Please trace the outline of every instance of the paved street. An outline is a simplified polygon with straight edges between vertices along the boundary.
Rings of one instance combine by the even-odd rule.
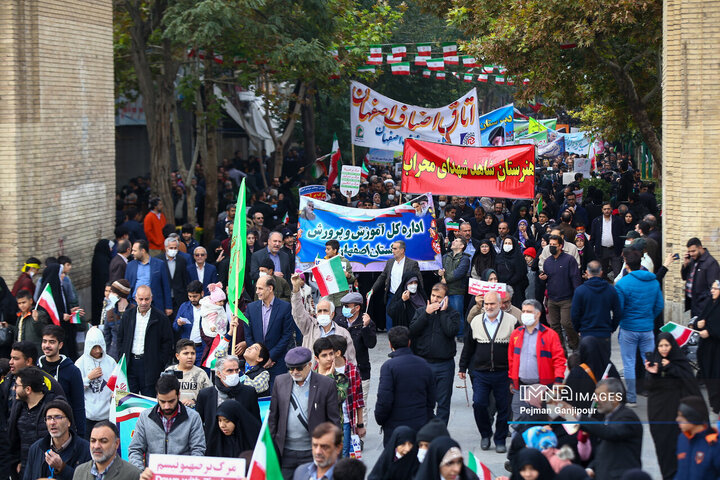
[[[494,453],[494,448],[485,452],[480,449],[480,437],[475,424],[472,408],[468,406],[465,393],[467,392],[467,398],[472,399],[472,391],[469,380],[467,391],[463,387],[463,383],[457,376],[453,393],[450,421],[448,426],[451,436],[459,442],[464,452],[472,451],[480,461],[486,464],[491,470],[494,476],[505,475],[504,463],[507,455]],[[371,361],[373,365],[370,398],[366,402],[370,409],[368,421],[368,432],[365,442],[365,448],[363,460],[368,466],[368,472],[372,467],[382,451],[382,436],[379,426],[375,423],[372,409],[375,404],[380,367],[387,358],[390,348],[386,333],[378,333],[378,345],[371,352]],[[660,478],[659,469],[652,440],[648,425],[644,423],[643,450],[642,458],[643,462],[643,468],[654,478]],[[636,412],[643,422],[647,421],[647,398],[639,395]],[[622,364],[619,353],[617,338],[613,338],[613,362],[622,373]],[[462,344],[458,344],[458,352],[456,358],[456,365],[462,348]]]

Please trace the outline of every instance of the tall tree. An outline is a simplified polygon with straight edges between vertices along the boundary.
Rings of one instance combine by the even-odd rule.
[[[518,98],[530,100],[541,94],[547,103],[576,111],[585,120],[589,120],[606,133],[615,133],[619,130],[637,130],[647,144],[658,166],[662,163],[662,150],[659,135],[661,109],[659,92],[661,87],[662,5],[660,0],[637,1],[633,0],[574,0],[515,1],[497,0],[418,0],[426,9],[439,15],[471,37],[466,46],[480,58],[507,67],[509,75],[517,76],[518,82],[527,77],[531,82],[518,90]]]

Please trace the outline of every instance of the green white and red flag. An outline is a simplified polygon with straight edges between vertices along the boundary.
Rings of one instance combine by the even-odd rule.
[[[456,54],[451,56],[444,56],[444,60],[445,64],[450,65],[458,65],[459,63],[459,58]]]
[[[455,42],[444,42],[443,44],[442,42],[443,56],[446,57],[450,57],[454,56],[457,57],[458,50],[457,43]]]
[[[330,166],[328,177],[328,186],[331,186],[338,182],[340,169],[341,169],[341,153],[339,148],[339,144],[337,139],[336,134],[333,134],[333,141],[331,149]]]
[[[463,75],[463,81],[467,83],[469,83],[473,81],[474,75],[471,73],[467,73]]]
[[[392,65],[392,64],[396,64],[402,62],[402,57],[390,55],[387,55],[386,58],[386,63]]]
[[[430,57],[432,52],[432,44],[430,43],[418,43],[417,45],[416,43],[417,53],[419,56]]]
[[[493,73],[494,69],[494,65],[484,65],[483,68],[484,72],[489,74]]]
[[[427,57],[419,56],[415,56],[414,63],[418,66],[426,66],[427,62]]]
[[[455,232],[459,231],[459,222],[448,222],[446,225],[446,231],[448,232],[457,231]]]
[[[369,56],[366,62],[367,65],[382,65],[383,61],[383,60],[382,56],[378,57],[375,57]]]
[[[359,67],[358,68],[358,72],[367,73],[375,73],[376,70],[374,65],[364,65]]]
[[[504,84],[505,82],[505,77],[503,76],[496,76],[495,79],[495,83],[498,84]]]
[[[51,320],[54,324],[59,326],[61,317],[52,294],[52,291],[50,283],[47,283],[38,300],[35,310],[39,307],[43,307],[49,315]]]
[[[70,323],[78,325],[82,323],[80,316],[80,312],[79,310],[72,314],[71,313]]]
[[[478,81],[485,83],[487,83],[488,79],[488,74],[479,74],[478,77]]]
[[[440,71],[444,70],[444,59],[440,58],[436,58],[438,59],[427,59],[426,64],[428,69],[434,71]]]
[[[126,357],[124,353],[120,360],[116,365],[111,374],[105,386],[114,393],[116,391],[129,391],[127,375]]]
[[[423,69],[422,76],[425,78],[431,78],[432,71],[426,69],[424,71]]]
[[[443,80],[447,79],[446,78],[446,73],[444,72],[436,72],[436,79]]]
[[[474,472],[478,476],[479,480],[492,480],[492,473],[488,467],[484,464],[478,461],[472,452],[468,452],[468,468]]]
[[[477,66],[477,62],[475,58],[473,56],[465,55],[463,56],[462,57],[462,63],[464,67],[469,68],[473,68]]]
[[[209,352],[205,360],[202,364],[203,367],[211,369],[214,369],[217,359],[217,353],[224,350],[228,350],[229,342],[225,338],[225,337],[218,334],[213,341],[210,347]]]
[[[679,346],[682,347],[686,343],[687,343],[694,330],[676,323],[674,322],[669,322],[662,327],[661,327],[660,331],[664,332],[669,333],[675,338]]]
[[[391,48],[392,55],[396,57],[405,57],[407,53],[407,50],[405,45],[392,45]]]
[[[281,470],[280,463],[268,426],[268,414],[264,421],[254,450],[251,459],[246,480],[280,480],[283,478]]]
[[[370,45],[369,48],[369,53],[370,57],[375,58],[379,58],[382,60],[383,53],[382,49],[382,45]]]
[[[410,63],[408,62],[401,62],[391,66],[392,74],[395,75],[409,75],[410,73]]]
[[[345,272],[342,267],[342,262],[340,256],[336,255],[330,259],[320,263],[311,269],[313,275],[318,287],[321,296],[326,296],[335,293],[345,291],[349,288]]]

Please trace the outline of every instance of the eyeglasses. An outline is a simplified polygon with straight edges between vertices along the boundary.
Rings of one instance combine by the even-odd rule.
[[[207,254],[203,253],[195,253],[194,256],[201,257],[207,256]]]
[[[54,415],[52,416],[47,416],[45,417],[45,421],[49,423],[49,422],[53,421],[57,422],[67,418],[66,416],[58,415]]]
[[[305,367],[307,365],[304,365],[300,366],[288,366],[288,370],[289,372],[296,371],[302,371]]]

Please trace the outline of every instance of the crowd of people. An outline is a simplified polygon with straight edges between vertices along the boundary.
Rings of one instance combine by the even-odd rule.
[[[536,198],[529,200],[434,195],[432,199],[442,251],[442,268],[423,272],[402,240],[396,240],[383,271],[353,273],[351,262],[341,257],[349,289],[321,298],[316,282],[296,262],[298,202],[296,188],[312,182],[326,186],[330,202],[369,210],[405,202],[393,170],[376,166],[356,197],[347,198],[325,179],[307,180],[302,161],[291,151],[283,177],[263,179],[264,166],[260,158],[225,160],[217,175],[220,213],[213,240],[203,245],[187,220],[184,179],[173,172],[174,205],[169,209],[150,195],[147,179],[135,179],[118,195],[118,219],[114,238],[98,241],[92,259],[92,295],[87,313],[81,306],[71,278],[72,262],[68,257],[26,259],[12,288],[0,282],[0,479],[88,478],[152,479],[146,460],[151,453],[249,458],[263,424],[257,399],[271,397],[267,421],[285,479],[364,479],[367,467],[357,458],[365,444],[379,444],[380,439],[368,431],[368,412],[382,429],[383,451],[374,465],[368,465],[369,479],[477,479],[448,428],[455,380],[470,378],[477,443],[483,455],[506,455],[510,479],[641,479],[643,428],[636,411],[638,395],[647,395],[647,419],[663,479],[720,479],[720,450],[701,387],[705,386],[713,414],[720,413],[720,266],[698,238],[688,238],[685,255],[661,257],[661,218],[652,182],[642,182],[628,155],[607,151],[599,158],[593,176],[605,186],[583,183],[582,173],[565,186],[562,173],[573,170],[573,155],[543,160],[536,172]],[[119,359],[125,357],[129,390],[158,400],[138,420],[126,461],[118,457],[119,433],[110,419],[111,393],[107,383]],[[671,334],[664,332],[662,280],[674,262],[681,262],[686,302],[699,338],[696,366]],[[230,249],[240,179],[247,179],[248,195],[245,287],[237,305],[249,320],[246,325],[231,312],[227,295]],[[468,295],[469,278],[504,285],[483,295]],[[379,366],[369,359],[380,338],[390,343],[390,358]],[[198,219],[203,217],[205,181],[197,171],[190,181],[196,187]],[[332,239],[325,244],[326,260],[340,255],[341,243]],[[371,378],[379,370],[375,405],[369,405]],[[233,345],[218,354],[214,347],[217,337]],[[611,353],[619,347],[622,366],[612,364]],[[41,298],[48,291],[58,318]],[[75,341],[80,330],[85,332],[82,353]]]

